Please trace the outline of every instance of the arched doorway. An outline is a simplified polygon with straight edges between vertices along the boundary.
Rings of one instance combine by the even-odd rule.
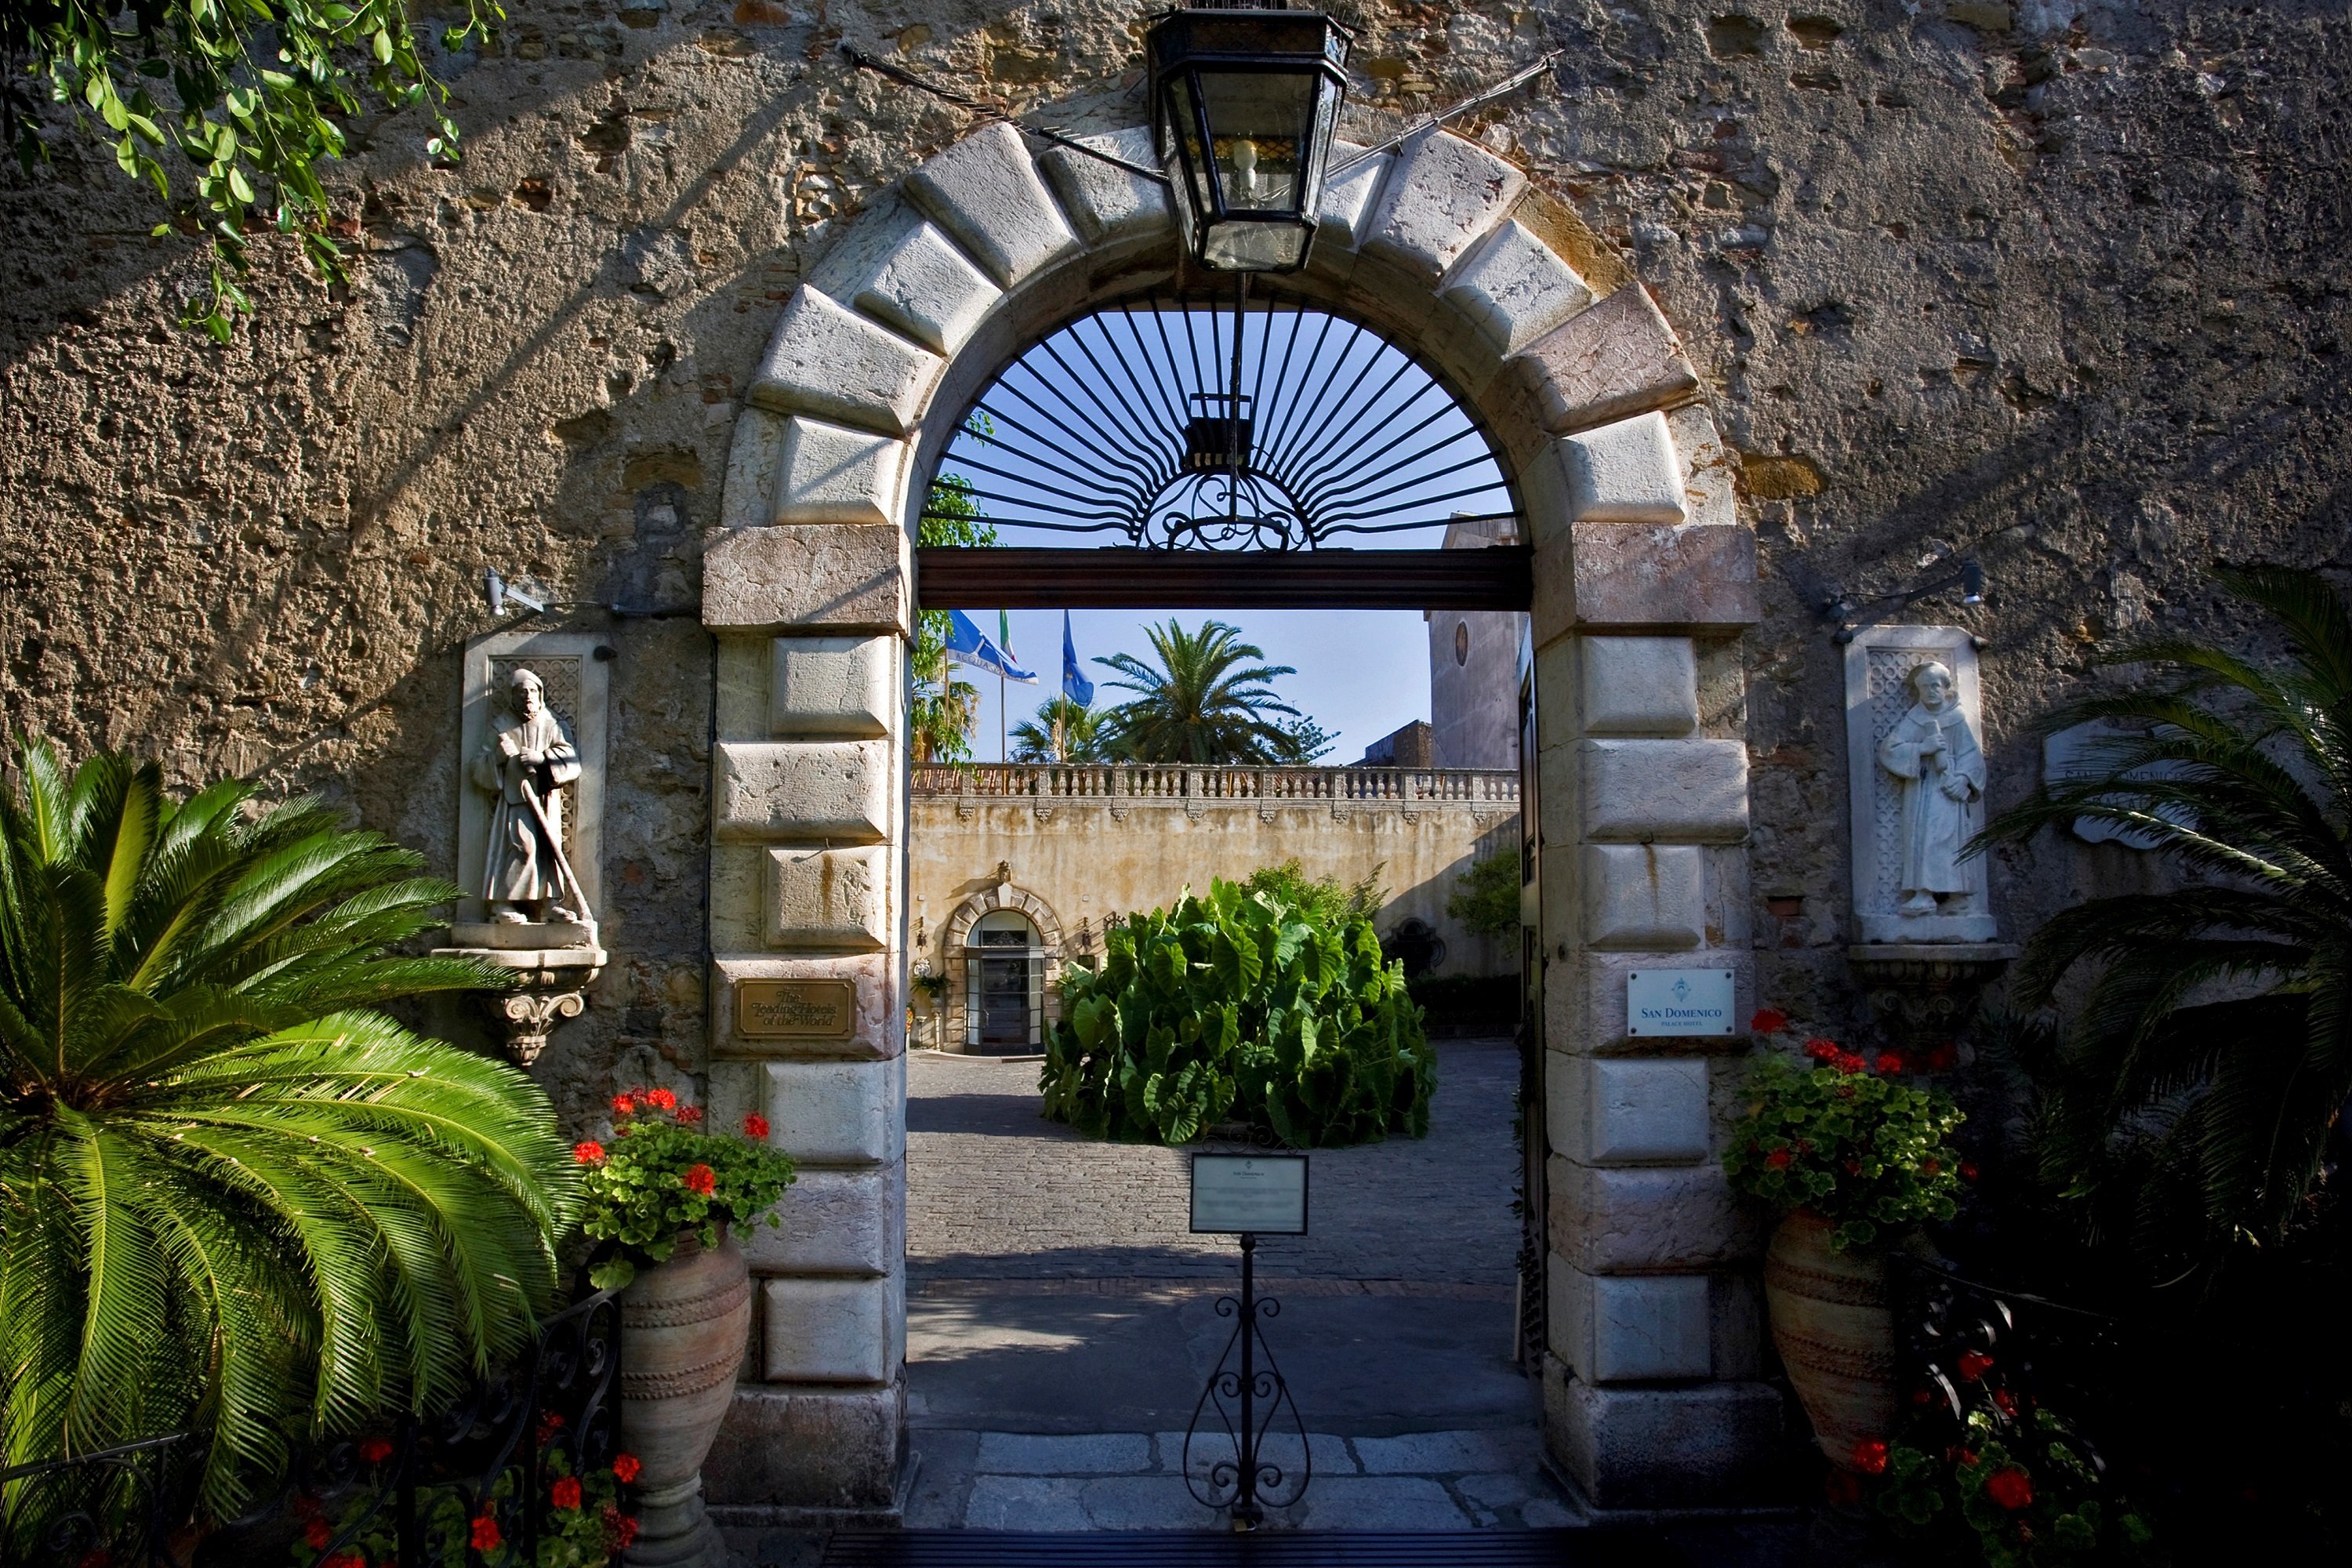
[[[1299,296],[1407,343],[1473,410],[1521,505],[1531,551],[1531,926],[1547,1093],[1528,1112],[1546,1157],[1546,1439],[1559,1463],[1601,1507],[1723,1506],[1756,1497],[1780,1413],[1759,1378],[1754,1245],[1714,1160],[1714,1061],[1746,1037],[1639,1039],[1627,1024],[1627,974],[1675,966],[1731,975],[1738,1019],[1749,1015],[1739,629],[1757,619],[1753,537],[1737,517],[1727,459],[1674,331],[1620,260],[1520,171],[1475,143],[1437,132],[1358,164],[1331,187]],[[903,1442],[903,1078],[889,1068],[906,1043],[904,647],[917,600],[911,524],[964,408],[1021,349],[1091,307],[1173,279],[1172,217],[1157,185],[1063,148],[1034,155],[1013,127],[996,124],[942,152],[842,234],[788,303],[738,422],[722,520],[704,555],[704,619],[718,642],[719,710],[713,761],[713,1100],[756,1096],[807,1152],[782,1240],[761,1250],[760,1379],[743,1384],[710,1482],[720,1503],[887,1509]],[[785,844],[803,889],[877,885],[823,874],[826,857],[892,855],[900,869],[878,896],[835,911],[827,949],[772,954],[757,939]],[[732,989],[746,978],[850,986],[838,1034],[779,1042],[738,1027]],[[1103,139],[1132,160],[1144,153],[1139,129]]]

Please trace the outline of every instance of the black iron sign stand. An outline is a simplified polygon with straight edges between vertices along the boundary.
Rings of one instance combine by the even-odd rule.
[[[1203,1506],[1226,1509],[1235,1531],[1257,1529],[1266,1507],[1286,1508],[1300,1500],[1311,1477],[1311,1460],[1301,1417],[1257,1321],[1279,1315],[1279,1300],[1255,1295],[1253,1257],[1259,1234],[1307,1235],[1308,1162],[1305,1154],[1192,1154],[1190,1230],[1196,1234],[1238,1234],[1241,1251],[1240,1298],[1219,1297],[1214,1308],[1219,1316],[1235,1318],[1235,1328],[1197,1404],[1184,1443],[1183,1464],[1187,1487]],[[1234,1447],[1234,1457],[1207,1468],[1205,1494],[1196,1480],[1191,1456],[1205,1412],[1213,1406]],[[1283,1468],[1261,1457],[1265,1428],[1282,1418],[1286,1409],[1302,1456],[1295,1484],[1286,1488]]]

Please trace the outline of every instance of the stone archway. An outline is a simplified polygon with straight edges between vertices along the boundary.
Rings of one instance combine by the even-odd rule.
[[[966,991],[956,967],[972,961],[966,956],[974,926],[987,914],[1007,910],[1025,917],[1036,931],[1038,945],[1045,954],[1042,1005],[1044,1026],[1049,1029],[1059,1016],[1059,996],[1052,984],[1063,959],[1064,931],[1057,915],[1042,897],[1015,886],[1003,869],[997,883],[962,901],[942,928],[940,952],[949,982],[944,997],[945,1039],[962,1039],[968,1027]]]
[[[1715,1061],[1746,1037],[1635,1039],[1627,1024],[1627,973],[1684,966],[1732,972],[1738,1019],[1750,1012],[1740,629],[1758,619],[1753,537],[1736,514],[1730,468],[1690,363],[1656,304],[1613,255],[1517,169],[1471,141],[1434,132],[1350,170],[1328,191],[1310,266],[1288,286],[1394,332],[1484,420],[1516,486],[1533,543],[1541,1026],[1547,1056],[1547,1441],[1563,1468],[1601,1508],[1724,1506],[1755,1500],[1780,1418],[1777,1396],[1760,1382],[1755,1247],[1716,1163]],[[715,1503],[771,1510],[888,1508],[904,1446],[905,683],[902,660],[915,607],[909,542],[919,491],[968,397],[1028,341],[1094,303],[1171,274],[1173,219],[1160,186],[1064,148],[1034,155],[1015,129],[984,128],[911,173],[835,240],[786,306],[737,425],[719,528],[707,541],[702,607],[719,658],[711,890],[713,1103],[761,1105],[804,1165],[782,1230],[753,1243],[761,1299],[754,1365],[709,1469]],[[740,1028],[733,988],[747,978],[849,982],[854,1015],[832,1038],[756,1039]],[[1149,161],[1140,128],[1101,139],[1128,159]]]

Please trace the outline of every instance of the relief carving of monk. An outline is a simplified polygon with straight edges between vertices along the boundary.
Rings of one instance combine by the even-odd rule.
[[[587,920],[589,916],[562,848],[563,791],[582,775],[582,767],[572,737],[546,705],[542,679],[529,668],[518,668],[509,679],[515,721],[498,731],[471,763],[475,784],[496,795],[487,848],[483,895],[493,921],[510,923]]]
[[[1940,662],[1927,661],[1914,669],[1906,681],[1916,700],[1877,747],[1877,763],[1895,779],[1902,826],[1898,913],[1907,916],[1938,914],[1941,898],[1970,890],[1959,854],[1969,837],[1969,804],[1982,795],[1986,772],[1978,742],[1961,712],[1952,672]]]

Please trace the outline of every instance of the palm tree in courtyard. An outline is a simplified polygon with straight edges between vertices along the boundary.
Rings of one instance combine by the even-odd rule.
[[[1145,628],[1159,664],[1158,668],[1126,652],[1095,660],[1128,678],[1108,684],[1138,695],[1108,714],[1118,749],[1139,761],[1176,763],[1279,765],[1308,763],[1328,747],[1328,737],[1285,701],[1267,682],[1297,672],[1293,667],[1262,664],[1263,649],[1242,640],[1237,627],[1209,620],[1190,633],[1172,618],[1165,625]]]
[[[17,788],[0,796],[0,1466],[187,1429],[205,1506],[226,1514],[286,1463],[291,1443],[392,1408],[423,1409],[452,1397],[495,1358],[519,1351],[556,1291],[555,1246],[569,1226],[577,1184],[545,1094],[507,1064],[415,1036],[376,1009],[394,998],[502,984],[496,973],[466,961],[397,953],[458,889],[415,875],[421,858],[372,833],[348,831],[315,802],[256,809],[247,785],[226,782],[174,802],[153,763],[101,754],[69,773],[44,742],[20,748]]]
[[[1012,732],[1014,760],[1025,763],[1099,763],[1112,760],[1116,754],[1107,713],[1097,711],[1064,693],[1040,706],[1035,719],[1015,726]]]
[[[2042,1113],[2044,1174],[2069,1189],[2115,1200],[2097,1208],[2176,1263],[2210,1261],[2239,1238],[2272,1242],[2292,1224],[2315,1184],[2352,1088],[2352,618],[2342,597],[2316,574],[2274,567],[2222,571],[2221,584],[2284,642],[2285,658],[2267,666],[2194,639],[2158,638],[2105,653],[2102,663],[2152,665],[2165,679],[2052,715],[2049,729],[2104,720],[2117,737],[2100,745],[2096,775],[2044,790],[1992,823],[1986,842],[2022,844],[2038,830],[2088,818],[2127,829],[2188,875],[2187,886],[2090,900],[2056,915],[2034,935],[2018,974],[2015,999],[2029,1008],[2049,1005],[2071,975],[2088,981],[2051,1060],[2034,1064],[2046,1089]]]

